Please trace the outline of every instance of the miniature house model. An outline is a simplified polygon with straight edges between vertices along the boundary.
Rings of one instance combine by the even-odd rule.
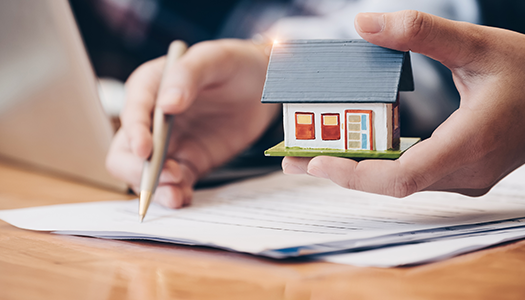
[[[398,153],[394,157],[398,157],[403,149],[400,148],[399,107],[399,91],[413,91],[414,89],[409,53],[383,48],[369,43],[363,40],[298,40],[274,44],[269,63],[262,99],[262,103],[283,103],[285,142],[267,151],[267,155],[294,156],[334,155],[339,156],[373,157],[378,153]],[[411,144],[418,141],[410,140]]]

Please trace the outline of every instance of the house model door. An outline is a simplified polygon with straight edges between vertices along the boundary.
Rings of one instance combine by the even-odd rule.
[[[372,110],[345,110],[346,132],[345,136],[346,142],[346,149],[351,150],[373,150],[373,143]]]

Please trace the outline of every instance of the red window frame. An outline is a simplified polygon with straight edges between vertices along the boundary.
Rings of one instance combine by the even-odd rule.
[[[340,114],[336,113],[326,113],[321,115],[321,131],[322,139],[325,140],[338,140],[341,138],[340,121]],[[324,122],[324,117],[326,116],[336,116],[337,120],[337,121],[336,125],[325,125]]]
[[[295,121],[295,131],[296,139],[299,140],[311,140],[315,139],[315,124],[314,113],[310,112],[296,112],[294,117]],[[311,117],[311,124],[299,124],[298,121],[298,115],[310,115]]]

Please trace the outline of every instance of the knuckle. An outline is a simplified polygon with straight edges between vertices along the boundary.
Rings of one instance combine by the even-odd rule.
[[[425,14],[415,10],[408,10],[403,12],[403,24],[405,37],[409,40],[425,40],[430,34],[433,22],[431,17]]]
[[[370,182],[368,182],[360,171],[356,171],[352,176],[348,176],[345,180],[342,185],[345,188],[360,191],[370,192],[374,192],[373,186],[371,186]]]
[[[361,186],[357,183],[357,177],[353,176],[351,176],[351,177],[344,181],[342,185],[345,188],[355,190],[361,190],[363,189],[359,187]]]
[[[411,195],[419,190],[419,186],[415,176],[404,176],[398,175],[394,180],[390,189],[390,195],[397,198],[402,198]]]
[[[353,172],[347,172],[345,177],[340,182],[336,182],[336,183],[345,188],[354,190],[367,191],[364,186],[362,180],[363,176],[362,169],[357,166],[351,171]]]

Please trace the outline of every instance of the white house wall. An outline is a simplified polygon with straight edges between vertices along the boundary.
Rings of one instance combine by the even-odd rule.
[[[374,149],[380,151],[388,149],[391,145],[388,142],[388,122],[391,118],[388,113],[388,109],[391,105],[380,103],[355,103],[333,104],[308,104],[286,103],[283,106],[284,127],[285,135],[285,147],[291,147],[314,148],[324,148],[345,149],[345,110],[372,110],[373,137]],[[307,112],[314,113],[315,139],[311,140],[297,140],[295,134],[295,112]],[[321,115],[325,113],[338,113],[340,116],[340,133],[341,138],[337,140],[326,141],[321,139]]]

